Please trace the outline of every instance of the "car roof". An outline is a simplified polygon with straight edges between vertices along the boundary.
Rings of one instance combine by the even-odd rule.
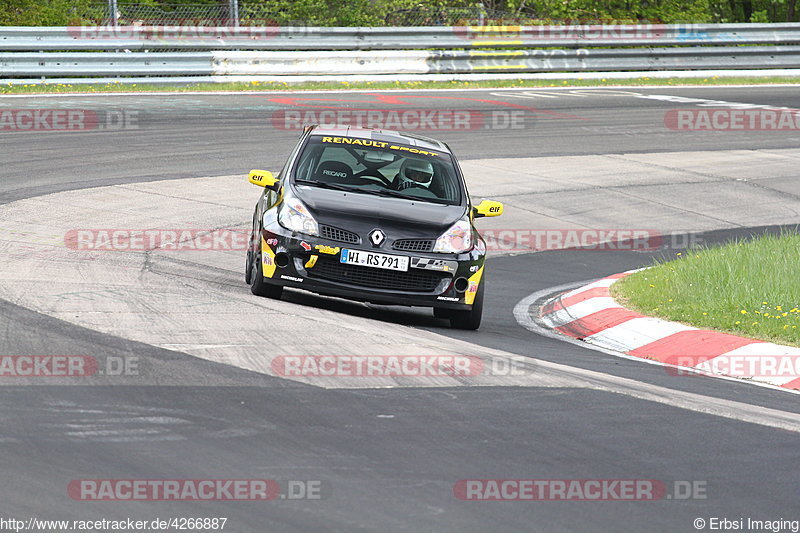
[[[334,126],[315,126],[311,133],[312,136],[332,135],[399,143],[417,147],[437,150],[441,152],[451,153],[449,147],[445,144],[434,139],[411,133],[385,129],[362,128],[346,125]]]

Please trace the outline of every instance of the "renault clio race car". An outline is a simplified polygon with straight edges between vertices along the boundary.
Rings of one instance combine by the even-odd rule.
[[[308,126],[278,176],[263,170],[250,171],[249,182],[265,188],[255,208],[244,276],[253,294],[280,299],[284,287],[299,288],[321,294],[380,304],[432,307],[436,317],[449,319],[453,328],[477,329],[481,321],[484,289],[486,244],[473,225],[474,218],[501,215],[504,208],[500,202],[484,201],[473,208],[459,164],[447,145],[425,137],[388,130],[361,129],[347,126],[328,128]]]

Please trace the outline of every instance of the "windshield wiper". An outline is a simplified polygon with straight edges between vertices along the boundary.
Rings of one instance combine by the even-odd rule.
[[[351,192],[360,192],[359,188],[350,187],[328,182],[324,182],[316,180],[295,179],[294,183],[297,184],[311,185],[323,188],[327,188],[337,190]]]
[[[378,195],[395,197],[415,201],[427,202],[441,204],[450,204],[447,201],[439,198],[422,197],[404,194],[401,192],[390,189],[382,189],[378,190],[367,190],[363,191]]]
[[[332,183],[315,180],[299,179],[295,179],[294,184],[318,186],[317,187],[343,191],[393,197],[400,198],[408,200],[426,202],[449,205],[448,201],[437,198],[429,198],[406,195],[401,192],[390,189],[365,189],[358,187],[353,187]]]

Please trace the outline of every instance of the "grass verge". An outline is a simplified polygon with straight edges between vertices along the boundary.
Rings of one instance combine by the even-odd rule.
[[[271,82],[199,83],[173,85],[169,84],[126,84],[120,83],[98,84],[67,84],[47,83],[25,84],[0,84],[0,94],[77,93],[149,92],[226,91],[255,90],[273,91],[278,90],[323,90],[344,89],[363,90],[386,89],[413,89],[518,88],[582,87],[660,85],[689,86],[761,84],[800,84],[800,77],[723,77],[695,78],[652,78],[644,76],[630,79],[571,79],[567,80],[521,79],[474,81],[430,81],[322,82],[305,82],[301,83]]]
[[[625,305],[643,314],[680,322],[699,328],[716,330],[779,343],[800,346],[800,234],[785,232],[780,235],[764,235],[748,241],[737,241],[722,246],[685,252],[675,260],[664,262],[658,261],[652,268],[632,274],[612,286],[612,295]]]

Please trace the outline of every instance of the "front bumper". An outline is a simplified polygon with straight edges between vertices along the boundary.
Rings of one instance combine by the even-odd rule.
[[[470,310],[483,275],[485,253],[477,247],[468,253],[452,254],[409,252],[380,248],[372,248],[368,245],[353,245],[291,232],[276,223],[261,230],[261,261],[265,283],[297,288],[321,294],[380,304],[432,307],[459,310]],[[409,257],[409,270],[405,272],[340,263],[341,249],[370,251],[390,255]]]

